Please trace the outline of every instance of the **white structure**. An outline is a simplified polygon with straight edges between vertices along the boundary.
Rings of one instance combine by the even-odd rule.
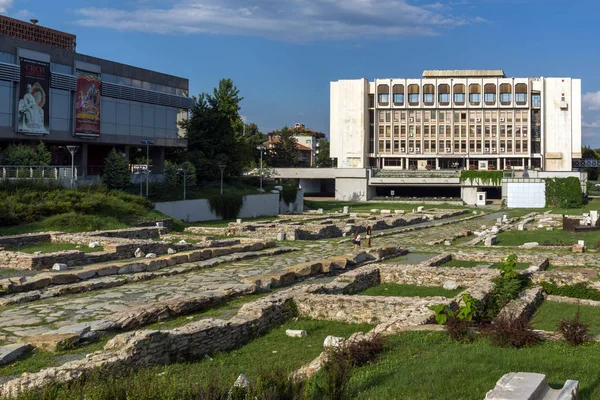
[[[538,169],[548,171],[572,171],[572,158],[581,158],[581,80],[569,78],[507,78],[502,70],[453,70],[449,71],[424,71],[422,79],[380,79],[370,82],[365,79],[343,80],[330,83],[330,126],[331,156],[338,159],[338,168],[370,168],[413,170],[468,169]]]

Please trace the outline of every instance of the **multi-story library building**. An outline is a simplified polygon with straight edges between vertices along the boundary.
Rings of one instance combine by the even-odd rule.
[[[581,158],[581,80],[569,78],[508,78],[502,70],[461,70],[439,71],[424,71],[422,79],[377,79],[371,82],[363,79],[331,81],[330,118],[331,157],[338,158],[338,168],[368,168],[414,170],[481,169],[485,170],[518,169],[538,169],[548,171],[572,171],[572,158]]]

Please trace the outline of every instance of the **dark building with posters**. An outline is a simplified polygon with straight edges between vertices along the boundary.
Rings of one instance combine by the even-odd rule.
[[[186,79],[77,53],[76,36],[40,26],[33,19],[31,24],[0,15],[0,150],[12,143],[29,143],[34,146],[42,140],[52,152],[52,165],[70,165],[71,157],[66,145],[79,145],[75,160],[79,176],[94,176],[101,172],[105,159],[112,148],[131,156],[146,155],[146,141],[153,142],[149,148],[153,173],[161,173],[163,168],[165,147],[186,147],[185,133],[177,123],[186,119],[194,101],[188,95],[189,81]]]

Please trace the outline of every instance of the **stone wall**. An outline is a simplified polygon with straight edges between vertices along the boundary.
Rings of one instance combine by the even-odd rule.
[[[49,232],[44,233],[40,233],[28,234],[9,236],[0,236],[0,247],[18,247],[32,245],[50,241],[53,233]]]
[[[282,323],[295,315],[295,309],[292,304],[293,291],[297,293],[298,289],[290,289],[244,305],[235,317],[228,321],[216,319],[208,319],[194,322],[179,328],[163,331],[143,330],[117,335],[106,344],[103,351],[93,353],[84,359],[68,362],[58,367],[45,368],[39,372],[24,375],[0,385],[0,395],[6,396],[24,389],[38,388],[56,382],[71,382],[88,374],[95,368],[102,367],[107,370],[124,369],[135,369],[140,367],[201,358],[205,355],[228,350],[241,346],[253,338],[264,333],[269,329]]]
[[[459,286],[465,287],[469,287],[479,282],[483,279],[491,280],[493,278],[500,275],[500,271],[495,269],[458,268],[440,267],[423,267],[408,265],[378,264],[377,267],[380,270],[381,283],[391,283],[430,286],[441,286],[447,281],[451,280],[456,281]]]
[[[406,325],[419,325],[428,323],[434,317],[434,312],[428,309],[429,306],[439,304],[451,304],[454,300],[443,297],[396,297],[341,295],[324,295],[311,294],[303,296],[297,296],[295,300],[300,316],[316,319],[321,319],[351,323],[380,323],[395,319],[402,319]]]

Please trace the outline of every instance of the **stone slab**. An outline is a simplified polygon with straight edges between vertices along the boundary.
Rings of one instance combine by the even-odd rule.
[[[8,364],[14,361],[28,352],[32,349],[31,345],[27,343],[18,343],[14,344],[11,344],[0,347],[0,365]]]

